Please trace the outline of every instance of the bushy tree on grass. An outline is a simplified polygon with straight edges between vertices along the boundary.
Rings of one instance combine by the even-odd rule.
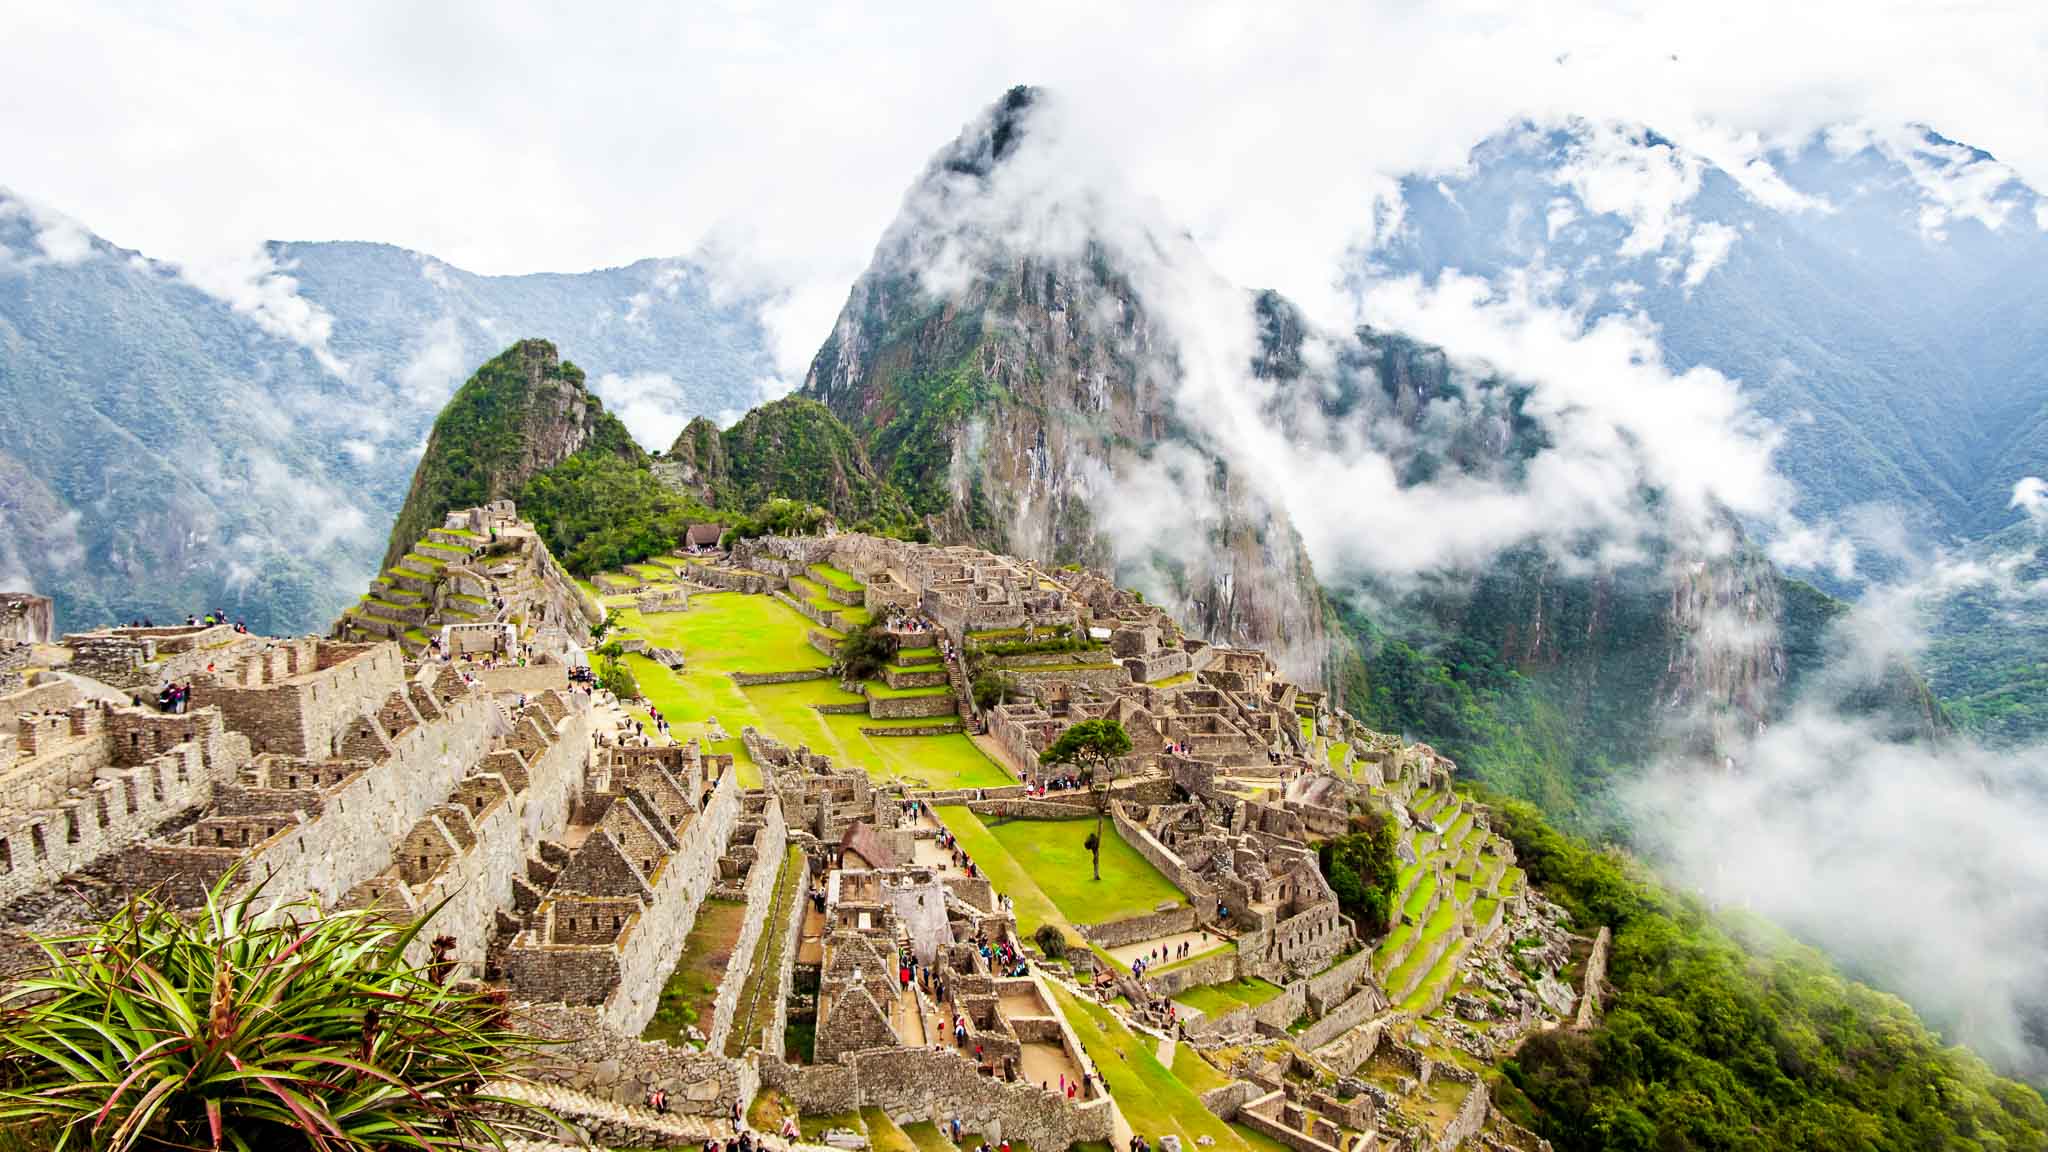
[[[1095,795],[1097,822],[1088,844],[1091,854],[1094,880],[1099,881],[1102,822],[1108,800],[1110,766],[1116,759],[1129,753],[1133,746],[1128,734],[1118,721],[1103,718],[1079,722],[1069,727],[1040,756],[1041,765],[1063,765],[1077,767],[1090,782]]]
[[[881,675],[883,668],[895,659],[898,649],[898,638],[881,624],[873,624],[864,629],[848,634],[839,647],[838,657],[843,678],[850,681],[868,680]]]

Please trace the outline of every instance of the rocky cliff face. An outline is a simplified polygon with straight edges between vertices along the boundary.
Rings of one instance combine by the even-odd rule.
[[[877,469],[947,538],[1048,562],[1102,564],[1164,603],[1195,633],[1217,642],[1259,645],[1279,653],[1296,679],[1322,684],[1329,652],[1323,601],[1309,559],[1287,521],[1176,420],[1172,376],[1177,351],[1108,246],[1090,241],[1065,255],[1011,242],[985,225],[994,175],[1024,141],[1036,96],[1019,88],[942,153],[912,191],[807,374],[804,394],[825,404],[860,436]],[[1163,465],[1203,498],[1193,503],[1145,486]]]
[[[553,343],[528,338],[481,366],[453,397],[437,419],[394,528],[384,564],[388,568],[448,510],[512,498],[532,477],[587,449],[639,463],[646,458],[623,427],[584,386],[584,374],[575,365],[561,360]]]

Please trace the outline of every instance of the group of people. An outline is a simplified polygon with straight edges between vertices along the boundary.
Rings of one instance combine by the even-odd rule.
[[[971,878],[979,875],[978,870],[973,860],[959,845],[949,830],[941,828],[937,836],[937,840],[940,846],[948,850],[952,865],[963,870]]]
[[[176,714],[182,714],[187,710],[192,686],[189,682],[183,684],[168,682],[161,687],[157,697],[156,705],[159,711]]]
[[[1085,789],[1090,782],[1092,774],[1077,774],[1068,772],[1040,781],[1025,781],[1026,796],[1037,796],[1052,792]]]
[[[920,634],[933,630],[933,626],[924,616],[907,614],[900,612],[892,612],[886,621],[887,631]]]
[[[649,717],[655,728],[656,733],[665,738],[670,738],[670,725],[657,706],[650,701],[648,707]],[[636,726],[639,726],[639,721],[635,720]]]

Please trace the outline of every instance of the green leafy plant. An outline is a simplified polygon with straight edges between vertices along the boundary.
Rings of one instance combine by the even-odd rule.
[[[841,642],[838,653],[842,674],[846,679],[855,681],[871,679],[881,674],[883,668],[893,660],[898,650],[898,639],[882,625],[872,625],[860,631],[851,633]]]
[[[1114,760],[1129,753],[1133,746],[1128,734],[1118,721],[1104,718],[1084,721],[1068,727],[1039,757],[1042,765],[1067,765],[1080,768],[1094,783],[1097,816],[1096,827],[1089,840],[1094,880],[1100,881],[1101,821],[1107,806],[1109,769]]]
[[[502,1148],[506,1133],[528,1132],[523,1120],[495,1119],[485,1108],[516,1117],[539,1113],[486,1092],[488,1083],[513,1077],[530,1044],[506,1025],[502,1006],[489,995],[456,990],[403,957],[426,921],[397,925],[372,910],[325,912],[309,902],[262,908],[256,890],[234,897],[232,871],[212,888],[202,913],[189,919],[151,894],[137,898],[91,931],[41,941],[49,967],[18,982],[0,1004],[0,1124],[39,1129],[54,1149],[400,1149]]]
[[[1033,940],[1045,957],[1049,960],[1056,961],[1064,959],[1068,946],[1066,935],[1058,925],[1050,922],[1041,924],[1033,935]]]

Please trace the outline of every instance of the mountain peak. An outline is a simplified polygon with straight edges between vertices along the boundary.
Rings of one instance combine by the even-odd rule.
[[[479,368],[455,394],[437,418],[394,528],[384,565],[387,569],[448,510],[510,498],[532,477],[579,453],[596,453],[638,462],[646,458],[625,428],[585,386],[585,374],[575,364],[562,360],[552,341],[530,338],[518,341]]]

